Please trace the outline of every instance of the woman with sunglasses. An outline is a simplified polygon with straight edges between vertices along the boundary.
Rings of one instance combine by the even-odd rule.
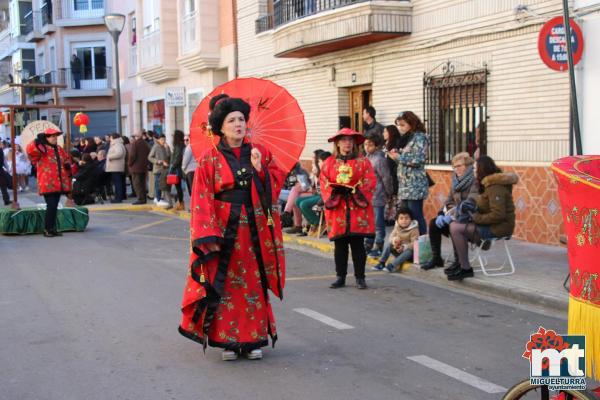
[[[43,196],[46,202],[45,225],[44,236],[48,237],[63,236],[57,230],[57,225],[56,220],[57,214],[57,210],[61,195],[70,193],[72,181],[70,159],[62,147],[57,144],[59,135],[63,132],[52,128],[48,128],[42,133],[38,134],[36,139],[27,146],[27,153],[30,159],[31,163],[37,167],[38,193]]]

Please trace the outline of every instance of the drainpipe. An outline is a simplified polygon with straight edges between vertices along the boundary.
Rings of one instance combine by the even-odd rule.
[[[233,64],[234,72],[234,78],[237,78],[239,74],[238,53],[238,31],[237,26],[238,22],[237,13],[237,0],[232,0],[233,33],[234,47],[233,61],[234,65]]]

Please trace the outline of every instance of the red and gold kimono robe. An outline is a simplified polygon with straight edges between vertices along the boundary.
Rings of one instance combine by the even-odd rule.
[[[323,164],[320,174],[321,195],[325,204],[325,216],[328,228],[328,236],[331,241],[340,238],[350,236],[374,237],[374,210],[372,204],[372,199],[376,184],[376,177],[372,165],[366,157],[360,157],[346,160],[340,157],[331,156]]]
[[[231,149],[222,139],[217,147],[209,150],[200,157],[194,177],[190,227],[191,241],[190,264],[182,304],[183,315],[179,331],[185,337],[203,344],[230,350],[251,350],[268,345],[269,335],[274,345],[277,338],[275,322],[268,294],[268,289],[282,299],[285,276],[285,263],[280,218],[277,210],[270,207],[276,204],[286,173],[276,166],[269,151],[258,145],[254,145],[262,154],[263,171],[259,174],[252,166],[250,159],[251,145],[246,140],[240,149]],[[221,248],[220,252],[209,252],[208,243],[219,243]]]

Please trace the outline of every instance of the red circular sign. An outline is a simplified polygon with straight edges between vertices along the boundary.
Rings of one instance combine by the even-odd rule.
[[[566,45],[565,32],[563,21],[563,17],[559,16],[550,20],[543,25],[538,38],[538,48],[541,58],[545,64],[553,70],[564,71],[568,69],[568,65]],[[573,59],[574,65],[577,65],[582,56],[584,45],[584,41],[582,31],[577,23],[571,19],[570,22],[572,43]]]

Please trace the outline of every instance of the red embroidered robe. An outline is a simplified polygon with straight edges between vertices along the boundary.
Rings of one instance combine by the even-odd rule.
[[[262,146],[254,145],[262,154],[263,172],[257,173],[253,168],[250,161],[251,144],[243,142],[239,158],[223,140],[217,147],[209,150],[199,160],[194,177],[190,228],[191,240],[190,266],[182,302],[182,320],[178,331],[186,337],[206,345],[233,350],[251,350],[268,345],[269,335],[274,345],[277,338],[274,316],[269,302],[268,289],[282,299],[285,278],[285,262],[279,212],[269,206],[276,205],[286,173],[277,167],[270,153]],[[219,243],[221,248],[220,252],[209,252],[208,243]]]
[[[41,144],[37,144],[33,140],[26,148],[27,153],[32,164],[36,166],[37,170],[38,192],[41,195],[52,193],[61,193],[65,194],[71,192],[72,186],[72,177],[71,172],[65,165],[71,166],[69,159],[63,148],[59,146],[54,147],[49,145]]]
[[[331,156],[323,164],[320,174],[320,184],[322,197],[325,204],[325,218],[327,222],[329,240],[350,236],[356,236],[373,237],[375,229],[374,224],[374,210],[372,204],[372,199],[376,184],[376,177],[371,163],[367,158],[361,157],[345,160]],[[356,189],[353,194],[351,187]]]

